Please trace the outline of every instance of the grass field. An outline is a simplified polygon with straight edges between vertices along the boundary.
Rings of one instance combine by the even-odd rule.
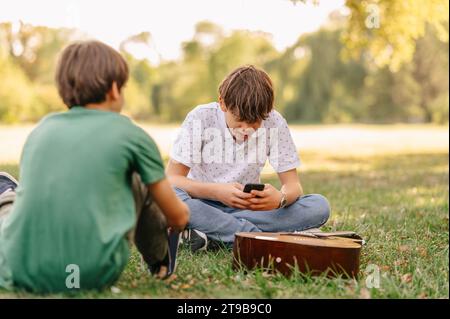
[[[355,230],[367,240],[367,245],[362,248],[361,275],[358,280],[332,279],[304,276],[298,273],[289,279],[258,270],[245,274],[231,269],[231,252],[225,251],[192,254],[186,250],[181,250],[177,278],[170,282],[163,282],[150,278],[140,266],[137,254],[134,250],[129,264],[114,288],[99,292],[83,292],[70,297],[95,298],[280,298],[449,298],[449,184],[448,145],[441,145],[441,150],[388,153],[379,152],[375,155],[364,155],[309,151],[301,153],[305,168],[300,175],[306,193],[321,193],[328,197],[332,207],[332,217],[326,226],[326,230]],[[366,288],[367,265],[376,265],[381,271],[380,288]],[[0,298],[36,297],[22,292],[9,292],[0,290]],[[7,170],[17,177],[18,169],[17,164],[0,164],[0,170]],[[274,175],[264,175],[264,181],[278,185]],[[69,297],[66,295],[50,295],[49,297]]]

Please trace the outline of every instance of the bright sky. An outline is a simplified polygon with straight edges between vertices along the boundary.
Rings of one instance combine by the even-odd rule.
[[[280,50],[294,43],[300,34],[313,31],[326,21],[328,16],[333,10],[342,8],[345,0],[321,0],[319,5],[299,3],[295,5],[289,0],[147,0],[65,0],[61,1],[49,0],[14,0],[2,5],[0,12],[0,22],[7,21],[19,22],[19,20],[36,25],[44,25],[54,27],[75,27],[102,41],[106,42],[117,48],[122,40],[131,35],[146,31],[151,32],[154,49],[165,59],[174,59],[180,56],[180,46],[181,42],[191,39],[194,33],[194,27],[197,22],[207,20],[220,25],[228,32],[235,29],[245,29],[253,31],[262,31],[272,34],[274,45]],[[150,51],[144,52],[136,50],[136,55],[145,56],[156,62],[156,53]]]

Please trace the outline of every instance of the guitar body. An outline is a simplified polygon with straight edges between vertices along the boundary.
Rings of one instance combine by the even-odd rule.
[[[356,238],[348,238],[329,235],[321,235],[321,237],[312,236],[308,234],[303,235],[295,233],[236,233],[233,249],[233,265],[234,269],[244,266],[249,269],[260,267],[271,270],[277,270],[288,277],[296,266],[300,272],[315,275],[319,275],[325,273],[330,277],[341,275],[344,277],[357,277],[359,270],[359,264],[362,241],[360,237]]]

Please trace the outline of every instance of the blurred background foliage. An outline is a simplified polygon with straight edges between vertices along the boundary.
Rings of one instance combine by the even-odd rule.
[[[420,122],[448,123],[449,91],[448,0],[417,1],[413,0],[388,0],[368,1],[346,0],[347,15],[337,11],[331,14],[327,23],[315,32],[301,35],[296,43],[280,52],[273,46],[269,33],[237,30],[227,34],[219,25],[206,21],[198,22],[193,39],[182,43],[182,55],[181,59],[153,64],[147,60],[135,58],[127,49],[132,45],[151,46],[151,33],[146,31],[123,40],[120,48],[130,65],[131,75],[126,87],[126,113],[138,120],[169,122],[180,122],[195,105],[217,100],[217,87],[225,75],[240,64],[252,64],[265,69],[271,76],[275,84],[277,109],[291,122],[312,123],[338,123],[361,122],[367,123]],[[47,113],[65,109],[56,92],[53,77],[58,54],[67,43],[87,37],[76,30],[51,28],[24,24],[0,23],[0,73],[2,77],[0,88],[0,123],[35,122]],[[371,21],[371,7],[375,3],[377,10],[375,20]]]

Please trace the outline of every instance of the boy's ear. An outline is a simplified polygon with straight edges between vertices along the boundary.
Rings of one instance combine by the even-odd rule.
[[[110,100],[115,101],[120,99],[120,91],[116,82],[113,82],[110,90],[107,94]]]
[[[227,109],[223,100],[219,95],[219,103],[220,107],[223,112],[227,112]]]

